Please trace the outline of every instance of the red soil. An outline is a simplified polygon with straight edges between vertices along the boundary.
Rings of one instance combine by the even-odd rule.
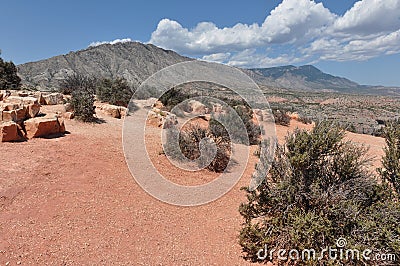
[[[59,138],[49,139],[35,139],[22,143],[0,143],[0,150],[2,154],[0,168],[0,264],[43,264],[72,265],[81,264],[104,265],[243,265],[251,264],[242,259],[241,249],[238,243],[238,235],[242,221],[238,208],[241,202],[245,201],[245,196],[240,187],[248,185],[257,158],[252,157],[245,174],[234,188],[222,198],[209,204],[197,207],[179,207],[166,204],[155,199],[142,190],[132,177],[125,163],[121,139],[122,120],[104,117],[106,123],[91,125],[81,123],[74,120],[66,122],[66,129],[72,133]],[[161,147],[158,138],[159,131],[153,128],[148,140],[154,148],[150,150],[150,156],[174,181],[193,184],[207,182],[216,176],[206,171],[188,175],[171,167],[164,155],[160,155]],[[379,154],[383,143],[382,139],[354,134],[348,136],[356,141],[374,145],[372,151]],[[283,139],[288,129],[293,130],[296,126],[306,127],[293,120],[290,128],[277,126],[278,138]]]

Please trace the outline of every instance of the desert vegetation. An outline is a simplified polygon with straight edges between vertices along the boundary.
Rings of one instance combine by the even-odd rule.
[[[112,79],[106,78],[100,79],[75,73],[75,74],[69,76],[60,82],[59,91],[66,95],[71,95],[70,104],[75,116],[79,119],[85,122],[93,122],[96,118],[93,116],[95,112],[94,111],[95,96],[102,102],[106,102],[113,105],[126,107],[133,93],[126,80],[122,78]],[[121,116],[119,107],[111,107],[106,110],[112,117],[120,118]]]
[[[130,100],[133,94],[133,92],[131,88],[127,82],[124,78],[108,79],[110,78],[104,78],[99,80],[96,87],[96,95],[99,100],[103,102],[107,102],[113,105],[122,106],[127,107]]]
[[[93,78],[78,74],[73,74],[61,82],[60,87],[60,92],[64,94],[71,94],[70,104],[76,118],[84,122],[92,122],[95,120],[94,113],[95,108],[94,105],[95,97],[94,99],[94,94],[96,86],[96,80]]]
[[[88,76],[87,76],[80,74],[75,73],[73,74],[68,76],[60,82],[59,87],[59,92],[66,95],[70,95],[75,91],[79,90],[82,88],[86,88],[93,93],[94,93],[96,85],[97,82],[95,78]]]
[[[304,91],[265,87],[261,86],[273,110],[284,110],[291,113],[295,112],[299,114],[299,118],[306,123],[311,120],[318,121],[330,120],[355,133],[382,136],[383,121],[392,121],[399,118],[400,101],[398,96],[385,96],[358,94],[342,93],[327,91],[323,92],[313,91]]]
[[[18,89],[20,86],[21,80],[19,76],[17,74],[17,69],[13,62],[8,62],[4,61],[0,56],[0,90],[14,89]]]
[[[397,195],[400,195],[400,126],[399,121],[395,121],[397,122],[392,122],[388,123],[384,129],[383,135],[384,135],[386,142],[386,146],[384,150],[386,155],[382,158],[382,164],[383,168],[379,169],[379,171],[383,179],[391,185],[393,189],[397,192]]]
[[[190,124],[179,133],[179,148],[182,153],[187,159],[193,160],[200,159],[198,167],[206,167],[208,170],[219,173],[224,171],[228,165],[231,153],[231,141],[223,136],[217,136],[208,128],[201,127],[197,124]],[[215,156],[211,162],[206,166],[207,159],[213,155],[214,151],[215,152]],[[177,137],[173,133],[169,133],[168,137]],[[213,151],[212,144],[215,144],[216,150]],[[175,148],[170,146],[169,149],[173,149]],[[177,154],[176,152],[171,154]]]
[[[272,109],[273,112],[275,123],[280,125],[287,126],[290,124],[290,117],[287,113],[287,112],[281,109]]]
[[[390,187],[391,182],[398,180],[398,173],[392,174],[398,170],[398,146],[392,145],[393,141],[398,145],[398,132],[388,127],[388,146],[384,161],[383,182],[377,182],[372,173],[367,170],[369,159],[366,155],[366,148],[344,140],[344,130],[337,126],[327,122],[317,124],[311,132],[299,129],[287,136],[285,145],[278,146],[271,169],[265,181],[254,191],[247,190],[247,202],[240,205],[240,212],[244,219],[243,227],[240,233],[240,243],[247,259],[252,261],[267,262],[258,260],[257,252],[265,247],[290,250],[295,249],[299,250],[310,249],[320,250],[326,247],[336,247],[336,240],[344,237],[347,241],[346,249],[370,249],[374,253],[387,253],[396,254],[398,260],[400,245],[400,207],[396,194]],[[364,265],[362,261],[353,260],[333,261],[324,256],[321,260],[311,259],[304,261],[278,261],[275,256],[272,260],[277,264],[316,265],[338,265],[342,263],[349,265]]]

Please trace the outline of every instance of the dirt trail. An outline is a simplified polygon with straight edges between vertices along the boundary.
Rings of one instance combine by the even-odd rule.
[[[203,206],[195,207],[177,207],[163,203],[146,194],[137,184],[131,176],[125,163],[121,141],[121,120],[104,117],[106,123],[91,125],[83,124],[76,121],[66,121],[67,130],[71,132],[63,137],[51,139],[36,139],[23,143],[0,143],[1,158],[0,171],[0,265],[35,264],[75,265],[79,264],[104,265],[249,265],[242,258],[241,249],[237,242],[237,237],[242,220],[238,212],[239,204],[245,200],[245,196],[240,187],[248,185],[256,158],[252,158],[243,177],[231,191],[219,200]],[[154,148],[151,153],[152,160],[158,160],[164,171],[177,178],[183,174],[168,165],[163,156],[159,154],[160,146],[154,138]],[[303,125],[294,121],[290,128],[277,127],[278,138],[285,136],[288,129]],[[351,135],[357,141],[371,141],[378,146],[382,144],[381,139],[375,138],[370,140],[363,136]],[[206,181],[214,176],[204,172],[187,178]]]

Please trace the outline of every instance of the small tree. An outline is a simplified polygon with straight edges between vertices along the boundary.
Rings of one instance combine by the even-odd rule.
[[[271,250],[300,250],[313,249],[321,251],[325,247],[337,248],[337,240],[344,237],[347,241],[346,249],[370,250],[374,253],[395,254],[399,260],[400,240],[400,207],[398,202],[392,200],[385,184],[378,184],[371,176],[366,167],[369,160],[365,157],[366,149],[343,140],[345,131],[328,123],[318,123],[311,132],[304,130],[297,130],[286,138],[286,146],[278,146],[273,163],[266,180],[254,191],[247,190],[248,201],[240,206],[240,212],[245,220],[240,235],[240,243],[247,259],[265,263],[269,260],[259,260],[258,252],[266,246]],[[364,265],[363,261],[340,259],[332,260],[325,256],[319,259],[274,261],[280,265],[344,265]],[[376,265],[383,261],[368,261],[367,264]],[[272,260],[277,260],[276,252]]]
[[[63,83],[63,85],[61,88],[61,92],[66,93],[71,93],[71,98],[70,102],[75,115],[79,119],[85,122],[93,122],[95,119],[93,115],[95,110],[94,103],[94,97],[95,85],[96,83],[94,78],[87,77],[79,74],[74,74],[74,75],[67,77]]]
[[[4,90],[7,89],[18,89],[20,86],[21,80],[19,76],[17,74],[17,68],[14,64],[13,62],[5,62],[1,57],[0,59],[0,89]]]
[[[109,102],[110,104],[122,106],[127,106],[133,94],[133,91],[124,78],[118,78],[114,80],[105,78],[98,83],[96,90],[96,94],[99,100],[103,102]]]
[[[84,122],[93,122],[95,119],[93,115],[95,110],[94,103],[94,97],[93,92],[89,90],[86,88],[80,88],[72,92],[71,103],[72,109],[73,107],[75,117],[76,117]]]
[[[60,82],[60,86],[59,90],[62,94],[71,95],[74,91],[79,90],[82,88],[85,88],[90,90],[94,92],[96,85],[96,79],[92,77],[87,76],[77,73],[73,73],[75,74],[70,75]]]
[[[169,110],[170,110],[175,106],[191,97],[192,96],[184,93],[180,90],[176,88],[172,88],[164,93],[159,99],[165,107]]]
[[[382,161],[383,168],[379,169],[379,173],[381,174],[383,180],[390,183],[396,191],[399,196],[400,194],[400,124],[395,122],[389,122],[384,129],[383,132],[386,142],[386,146],[384,149],[385,154]]]

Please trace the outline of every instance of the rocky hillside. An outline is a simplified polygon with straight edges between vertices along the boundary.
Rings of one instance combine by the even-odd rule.
[[[74,72],[98,77],[108,77],[110,78],[123,77],[130,83],[135,86],[139,84],[148,77],[159,70],[170,65],[191,59],[182,56],[172,51],[162,49],[150,44],[144,44],[136,42],[126,42],[128,43],[105,44],[66,54],[35,62],[26,63],[18,66],[18,72],[24,84],[39,86],[43,89],[48,89],[54,87],[58,87],[59,81]]]

